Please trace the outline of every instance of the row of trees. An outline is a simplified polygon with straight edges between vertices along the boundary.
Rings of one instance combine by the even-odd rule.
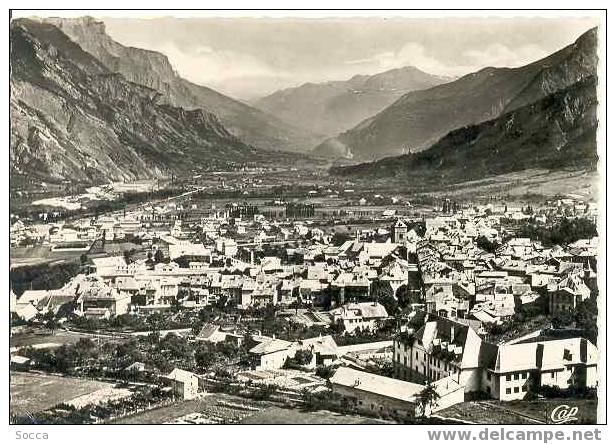
[[[557,245],[566,245],[581,239],[589,239],[597,236],[596,224],[590,219],[582,217],[578,218],[559,218],[551,224],[546,225],[531,219],[518,226],[514,229],[516,236],[529,238],[533,240],[538,240],[544,245],[548,246]]]

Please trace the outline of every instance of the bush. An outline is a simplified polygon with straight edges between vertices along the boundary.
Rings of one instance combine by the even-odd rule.
[[[532,394],[529,391],[530,396],[539,395],[549,399],[562,398],[575,398],[596,399],[597,395],[596,388],[588,387],[574,387],[572,386],[565,389],[555,385],[550,386],[548,385],[542,385],[535,390]]]
[[[329,380],[334,374],[336,369],[332,366],[327,366],[321,365],[317,367],[315,372],[316,376],[320,377],[324,379]]]

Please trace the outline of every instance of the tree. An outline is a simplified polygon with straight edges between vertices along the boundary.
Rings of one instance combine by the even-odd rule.
[[[374,300],[379,303],[383,305],[389,315],[394,316],[398,313],[398,303],[394,297],[392,288],[389,282],[377,280],[372,283],[371,294]]]
[[[430,381],[418,395],[418,400],[420,411],[420,415],[425,418],[427,411],[428,406],[431,412],[434,407],[437,403],[440,396],[436,390],[434,384]]]
[[[295,362],[299,365],[305,365],[309,364],[312,360],[313,356],[313,354],[311,350],[297,350],[294,357]]]
[[[482,249],[486,251],[486,252],[493,253],[497,250],[499,246],[497,242],[495,242],[491,241],[484,236],[479,236],[476,241],[477,246]]]
[[[157,333],[161,330],[165,322],[165,319],[163,315],[159,313],[153,313],[147,317],[146,322],[152,331],[152,332]]]
[[[181,301],[180,300],[180,295],[178,295],[178,298],[173,298],[170,305],[170,308],[173,313],[177,313],[183,309],[184,307]]]
[[[382,357],[378,358],[372,358],[373,363],[368,366],[367,370],[372,373],[387,377],[393,377],[394,372],[394,368],[393,361],[390,359]]]
[[[58,326],[59,325],[56,319],[54,312],[50,311],[48,311],[43,314],[37,314],[37,319],[41,322],[42,322],[44,326],[50,330],[51,330],[52,335]]]
[[[339,335],[343,334],[346,330],[346,328],[342,319],[338,319],[335,323],[332,324],[331,328],[334,333],[338,335]]]
[[[334,374],[336,370],[333,366],[327,366],[321,365],[316,368],[315,374],[320,377],[324,379],[329,380]]]
[[[574,315],[576,326],[582,330],[582,336],[586,338],[595,344],[596,344],[598,332],[597,318],[598,314],[596,299],[592,297],[581,302],[576,308]]]
[[[133,248],[129,250],[124,250],[123,253],[124,258],[127,264],[132,262],[132,255],[134,252]]]
[[[334,246],[341,246],[345,241],[349,240],[349,236],[345,234],[340,232],[337,232],[333,234],[332,239],[331,241]]]
[[[157,249],[154,255],[154,262],[156,263],[160,263],[164,261],[164,254],[161,249]]]
[[[195,352],[195,361],[197,366],[204,369],[208,369],[210,366],[216,362],[216,353],[207,345],[203,345],[198,348]]]
[[[557,313],[552,317],[552,323],[554,328],[557,329],[565,328],[571,326],[574,322],[575,318],[574,317],[574,313],[571,311],[561,311]]]

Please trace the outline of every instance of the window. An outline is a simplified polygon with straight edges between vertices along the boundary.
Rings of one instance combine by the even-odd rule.
[[[491,375],[488,371],[487,376],[487,380],[490,381],[491,381]]]
[[[515,387],[514,390],[515,393],[519,393],[520,392],[520,388],[519,387]]]
[[[416,350],[415,355],[415,359],[418,359],[418,353]]]
[[[517,373],[515,374],[514,375],[514,380],[519,380],[520,375]]]
[[[506,381],[511,381],[511,375],[506,375]]]
[[[527,388],[526,386],[522,386],[521,390],[523,391],[521,392],[527,392]]]
[[[551,378],[554,379],[556,378],[556,372],[554,371],[552,372],[551,373]]]
[[[506,388],[506,394],[511,394],[511,388]]]

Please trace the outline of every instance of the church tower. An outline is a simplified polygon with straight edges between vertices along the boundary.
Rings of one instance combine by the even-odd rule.
[[[394,242],[400,244],[401,244],[405,243],[407,231],[408,229],[405,223],[400,219],[399,218],[394,227]]]

